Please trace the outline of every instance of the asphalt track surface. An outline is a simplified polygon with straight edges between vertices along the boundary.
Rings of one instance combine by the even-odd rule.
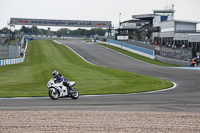
[[[56,100],[52,100],[49,98],[22,98],[4,99],[0,99],[0,110],[91,110],[114,111],[146,111],[179,112],[200,112],[200,89],[199,85],[200,81],[200,71],[196,70],[184,69],[158,66],[139,61],[121,54],[114,51],[98,45],[81,41],[81,40],[69,40],[67,41],[59,41],[72,49],[86,60],[91,63],[96,65],[118,69],[140,74],[159,78],[171,81],[175,83],[176,87],[173,89],[168,90],[159,92],[143,93],[137,94],[113,95],[87,96],[82,96],[77,100],[72,100],[69,98],[65,98]]]

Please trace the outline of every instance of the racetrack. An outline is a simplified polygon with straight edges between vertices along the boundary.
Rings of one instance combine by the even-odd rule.
[[[0,132],[4,133],[11,132],[17,132],[21,133],[34,132],[84,132],[98,133],[107,132],[111,133],[122,132],[132,132],[137,133],[144,132],[148,133],[163,132],[186,132],[195,133],[200,132],[200,99],[199,78],[200,70],[192,70],[157,66],[145,63],[126,56],[101,46],[76,40],[72,40],[70,41],[62,41],[66,45],[75,51],[85,59],[93,64],[108,67],[114,68],[141,74],[165,79],[176,83],[176,87],[172,89],[162,91],[134,94],[112,95],[80,96],[79,100],[73,100],[69,98],[65,98],[56,100],[52,100],[48,97],[24,98],[4,98],[0,99]]]
[[[111,103],[120,105],[124,105],[128,104],[132,106],[137,106],[131,109],[135,110],[134,109],[145,106],[143,109],[144,111],[148,110],[153,111],[189,111],[200,112],[200,90],[199,83],[200,79],[199,74],[200,76],[200,71],[196,70],[187,70],[176,68],[164,67],[148,64],[123,55],[98,45],[90,44],[79,41],[74,40],[70,42],[62,42],[64,43],[75,51],[81,56],[88,61],[96,65],[114,68],[145,75],[164,79],[175,82],[177,85],[175,89],[167,91],[148,94],[129,95],[125,95],[99,98]]]
[[[91,110],[114,111],[147,111],[182,112],[200,112],[200,90],[199,86],[200,76],[199,78],[200,70],[188,70],[176,68],[164,67],[148,64],[134,59],[123,55],[111,50],[95,44],[89,43],[84,42],[79,40],[69,40],[67,41],[60,41],[72,49],[85,59],[93,64],[101,66],[109,67],[145,75],[165,79],[173,82],[177,85],[174,89],[165,91],[148,93],[134,94],[120,95],[98,96],[82,96],[77,100],[65,99],[61,99],[54,101],[48,98],[35,98],[25,99],[21,98],[17,99],[0,99],[0,110]]]

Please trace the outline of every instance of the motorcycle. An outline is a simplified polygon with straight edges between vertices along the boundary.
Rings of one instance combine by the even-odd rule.
[[[62,84],[64,83],[62,82],[58,83],[57,81],[52,78],[53,79],[50,79],[47,85],[48,91],[49,91],[49,95],[51,99],[56,100],[59,98],[67,97],[71,97],[73,99],[78,99],[79,97],[79,93],[77,89],[73,88],[73,87],[76,83],[73,81],[69,81],[67,82],[69,86],[69,88],[68,88]]]

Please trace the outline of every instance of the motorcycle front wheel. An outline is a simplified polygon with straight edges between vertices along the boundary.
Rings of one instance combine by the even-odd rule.
[[[58,99],[60,94],[59,95],[59,91],[55,89],[55,93],[53,90],[49,90],[49,95],[51,99],[56,100]]]
[[[71,94],[71,98],[74,99],[78,99],[79,97],[79,93],[77,89],[73,88],[72,87]]]

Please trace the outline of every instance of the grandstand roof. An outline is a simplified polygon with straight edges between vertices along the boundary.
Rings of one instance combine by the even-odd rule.
[[[146,20],[133,19],[132,19],[130,20],[129,20],[121,22],[121,24],[126,23],[130,23],[143,22],[150,22]]]

